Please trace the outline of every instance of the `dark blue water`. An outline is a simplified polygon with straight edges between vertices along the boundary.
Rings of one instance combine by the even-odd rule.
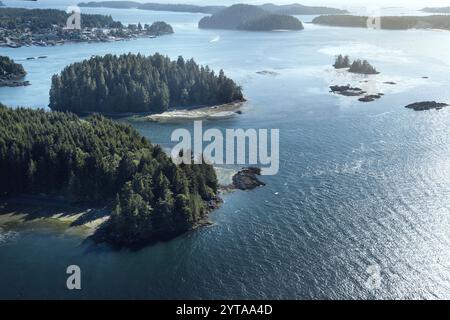
[[[125,22],[148,22],[163,20],[173,24],[176,33],[172,36],[104,44],[79,44],[48,48],[0,49],[0,54],[8,55],[24,64],[32,86],[24,88],[0,88],[0,101],[12,106],[46,107],[51,76],[69,63],[82,60],[96,54],[135,52],[151,54],[157,51],[175,58],[181,54],[218,70],[222,68],[242,85],[249,101],[242,115],[231,119],[203,123],[206,128],[280,128],[280,171],[278,175],[263,178],[268,186],[249,192],[237,192],[226,195],[224,205],[211,215],[214,225],[185,235],[167,243],[161,243],[136,252],[112,250],[105,246],[94,246],[78,236],[45,228],[0,230],[0,297],[67,298],[450,298],[450,131],[450,110],[415,112],[403,108],[406,104],[423,100],[450,102],[450,67],[450,32],[428,31],[410,31],[404,32],[318,27],[307,24],[304,31],[261,33],[197,30],[196,23],[202,15],[193,14],[144,12],[136,10],[95,9],[90,11],[110,14]],[[331,68],[334,55],[339,53],[369,59],[382,73],[378,76],[367,78],[337,72]],[[363,104],[353,98],[332,96],[327,86],[349,82],[375,92],[383,92],[387,95],[375,103]],[[141,133],[165,147],[170,147],[170,133],[180,125],[131,121]],[[65,288],[65,268],[72,264],[80,265],[82,272],[82,291],[72,293]],[[381,269],[381,285],[374,289],[366,286],[371,265]],[[264,70],[276,71],[278,76],[266,76],[255,73]],[[47,55],[49,59],[28,61],[25,57]],[[398,85],[386,85],[384,81],[395,81]]]

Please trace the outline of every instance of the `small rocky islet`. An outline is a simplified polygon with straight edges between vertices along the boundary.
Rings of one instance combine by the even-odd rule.
[[[228,188],[228,189],[251,190],[261,186],[265,186],[266,184],[258,179],[261,174],[261,168],[253,167],[246,167],[237,172],[232,178],[232,184]]]
[[[360,97],[358,100],[362,102],[371,102],[379,99],[384,95],[383,93],[373,94],[367,94],[367,92],[358,87],[352,87],[352,86],[348,84],[349,85],[338,86],[340,85],[330,86],[330,92],[344,96],[351,97]]]
[[[439,103],[435,101],[425,101],[421,102],[418,102],[407,105],[405,108],[411,109],[415,111],[425,111],[434,109],[436,110],[440,110],[445,107],[449,106],[449,104],[445,103]]]
[[[346,69],[350,73],[360,74],[365,75],[375,75],[380,73],[366,60],[362,60],[358,59],[352,62],[351,61],[349,55],[338,55],[333,66],[336,69]],[[372,102],[378,100],[385,94],[381,93],[372,93],[370,94],[358,87],[353,87],[349,84],[346,85],[336,85],[330,86],[330,92],[344,96],[351,97],[360,97],[357,101],[364,102]],[[396,84],[393,82],[389,82],[389,84]],[[368,82],[367,80],[363,82]]]

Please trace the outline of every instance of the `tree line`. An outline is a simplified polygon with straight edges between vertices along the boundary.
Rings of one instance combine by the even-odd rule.
[[[199,28],[212,29],[227,29],[238,30],[261,31],[282,30],[280,29],[291,30],[303,30],[303,24],[296,18],[288,15],[274,14],[268,12],[264,10],[259,6],[243,4],[235,4],[216,13],[211,16],[203,17],[199,22]]]
[[[86,202],[98,204],[113,203],[113,212],[106,228],[108,241],[124,245],[130,245],[148,240],[164,238],[176,235],[191,228],[207,214],[211,201],[215,202],[217,191],[217,178],[213,167],[207,164],[197,165],[175,165],[160,147],[152,144],[129,125],[114,122],[96,114],[83,120],[71,113],[52,112],[19,108],[14,110],[0,105],[0,196],[19,194],[36,194],[61,195],[74,202]]]
[[[450,15],[431,15],[429,16],[384,16],[380,17],[380,23],[379,27],[382,29],[391,30],[424,29],[437,29],[450,30]],[[363,16],[341,15],[323,15],[313,19],[312,23],[322,25],[346,27],[352,27],[367,28],[367,22],[370,21],[371,17]]]
[[[348,71],[352,73],[365,74],[378,74],[379,72],[366,60],[364,60],[358,59],[352,62],[351,61],[349,56],[347,55],[344,56],[341,54],[336,57],[335,63],[333,64],[334,68],[339,69],[349,68],[348,69]]]
[[[157,53],[148,57],[132,53],[118,56],[109,54],[103,57],[98,56],[82,62],[73,64],[65,68],[60,75],[53,75],[50,93],[50,109],[61,111],[69,111],[77,113],[91,112],[112,113],[122,113],[133,112],[160,113],[172,108],[183,108],[195,106],[204,106],[228,103],[243,100],[242,90],[234,81],[225,76],[222,69],[217,75],[207,67],[200,66],[192,59],[186,61],[180,56],[176,61],[172,61],[167,57]]]
[[[0,79],[15,79],[24,77],[26,74],[26,72],[21,64],[17,64],[13,60],[6,56],[0,56]]]

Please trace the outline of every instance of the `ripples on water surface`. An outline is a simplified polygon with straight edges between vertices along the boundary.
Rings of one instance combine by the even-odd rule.
[[[424,100],[450,101],[449,81],[450,65],[450,33],[437,31],[379,31],[320,27],[307,24],[303,32],[258,33],[198,30],[195,25],[202,15],[192,14],[144,12],[136,10],[91,9],[90,12],[109,13],[126,23],[165,20],[173,25],[176,33],[172,36],[106,44],[82,44],[45,48],[0,49],[0,54],[6,54],[23,63],[29,74],[30,88],[0,88],[0,101],[9,105],[40,107],[47,105],[50,77],[68,64],[97,54],[135,52],[151,54],[157,51],[175,58],[180,54],[217,69],[222,68],[242,85],[249,100],[246,112],[237,118],[205,123],[205,127],[232,128],[279,128],[281,133],[281,167],[279,175],[264,178],[268,186],[251,192],[237,192],[226,196],[224,205],[212,215],[215,225],[136,252],[114,252],[103,246],[93,247],[70,235],[39,230],[28,230],[8,235],[10,231],[0,230],[0,297],[68,297],[183,298],[450,298],[450,223],[449,219],[450,195],[450,109],[418,113],[402,108],[409,103]],[[356,58],[367,58],[383,73],[369,84],[387,95],[378,101],[368,104],[328,94],[328,85],[351,81],[356,83],[365,79],[340,74],[329,68],[336,53],[347,53]],[[170,147],[170,133],[177,126],[140,122],[131,122],[140,132],[165,147]],[[66,266],[77,263],[83,271],[83,289],[80,294],[64,290]],[[381,267],[382,283],[378,290],[369,290],[364,286],[368,278],[367,268],[372,265]],[[27,61],[26,57],[48,55],[48,59]],[[276,71],[278,76],[255,74],[263,70]],[[397,86],[385,86],[383,81],[397,81]]]

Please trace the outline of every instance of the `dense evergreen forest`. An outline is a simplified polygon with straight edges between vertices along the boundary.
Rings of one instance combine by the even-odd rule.
[[[450,15],[434,15],[432,16],[383,16],[380,20],[380,26],[382,29],[393,30],[422,29],[437,29],[450,30]],[[311,21],[315,24],[345,27],[356,27],[367,28],[367,22],[370,18],[362,16],[340,15],[328,15],[326,16],[320,16]]]
[[[240,87],[232,80],[226,77],[222,71],[217,75],[207,67],[202,67],[195,63],[193,59],[186,61],[180,56],[177,61],[172,61],[168,58],[157,53],[148,57],[138,54],[114,55],[98,56],[82,62],[73,64],[65,68],[60,75],[53,75],[50,93],[50,109],[61,111],[67,110],[77,113],[91,112],[114,113],[140,112],[157,113],[166,111],[169,107],[176,108],[205,105],[212,105],[228,103],[243,100],[243,95]]]
[[[272,14],[273,15],[268,15],[261,18],[241,23],[238,27],[239,30],[258,31],[286,30],[302,30],[303,26],[301,22],[296,18],[291,16]]]
[[[380,73],[366,60],[364,60],[356,59],[351,65],[348,71],[352,73],[364,74],[368,75],[372,74],[376,74]]]
[[[303,29],[302,23],[296,18],[291,16],[285,15],[272,14],[257,6],[241,4],[236,4],[220,11],[209,17],[202,18],[199,22],[199,28],[212,29],[226,29],[239,30],[260,31],[281,30],[279,29],[292,30],[299,30]]]
[[[0,80],[4,80],[17,79],[24,77],[26,73],[22,65],[20,64],[15,63],[14,60],[13,60],[8,57],[4,56],[0,56]]]
[[[351,65],[350,59],[348,55],[344,56],[343,55],[339,55],[336,59],[334,64],[333,66],[337,69],[349,68]]]
[[[114,209],[106,229],[108,240],[121,245],[130,245],[149,240],[170,237],[190,229],[207,214],[209,207],[216,197],[217,189],[217,179],[213,167],[207,164],[197,165],[175,165],[159,146],[155,146],[135,131],[131,126],[117,123],[97,115],[82,119],[73,114],[26,109],[10,109],[0,104],[0,196],[19,194],[33,194],[62,195],[74,202],[92,202],[96,204],[114,203]]]

